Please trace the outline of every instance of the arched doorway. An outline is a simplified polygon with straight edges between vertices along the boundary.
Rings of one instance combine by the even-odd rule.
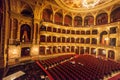
[[[20,41],[23,42],[30,42],[31,36],[31,27],[29,25],[25,24],[24,23],[21,27],[20,34]]]
[[[107,31],[104,31],[100,33],[100,44],[108,44],[107,41],[108,40],[107,33],[108,35]]]
[[[30,55],[30,48],[29,47],[25,47],[21,49],[21,57],[31,56]]]

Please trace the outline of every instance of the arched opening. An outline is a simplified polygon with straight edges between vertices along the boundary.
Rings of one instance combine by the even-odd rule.
[[[113,50],[109,50],[108,53],[108,58],[113,59],[115,58],[115,52]]]
[[[108,17],[107,13],[102,13],[98,15],[97,14],[96,21],[97,26],[98,25],[107,24],[108,22]]]
[[[84,44],[85,40],[84,42],[84,38],[81,38],[81,43]]]
[[[90,38],[86,38],[86,44],[89,44],[90,42]]]
[[[56,36],[51,37],[53,38],[53,42],[56,42],[57,41],[56,38],[57,40]]]
[[[40,55],[44,55],[45,53],[45,47],[44,46],[40,46],[39,50],[40,52],[39,51]]]
[[[78,54],[79,54],[80,51],[78,46],[76,46],[75,49],[75,53]]]
[[[56,14],[55,12],[55,19],[54,17],[55,24],[57,24],[62,25],[63,17],[63,15],[62,14],[57,12]]]
[[[67,48],[64,46],[62,46],[62,52],[65,53],[67,51],[65,49]]]
[[[52,15],[53,13],[51,9],[44,9],[43,12],[43,16],[42,14],[43,21],[48,22],[52,22]]]
[[[47,42],[51,42],[51,36],[47,36]]]
[[[82,18],[79,16],[75,16],[74,19],[74,25],[75,27],[79,27],[82,26]]]
[[[80,47],[80,54],[84,54],[84,47]]]
[[[79,29],[78,31],[77,29],[76,34],[78,34],[79,36],[80,33]]]
[[[66,46],[66,51],[69,52],[70,52],[70,46]]]
[[[87,30],[86,33],[86,35],[90,35],[90,30]]]
[[[91,48],[91,53],[92,55],[96,55],[96,49],[95,48]]]
[[[65,43],[65,37],[62,37],[62,43]]]
[[[40,27],[40,31],[46,31],[46,26],[43,25]]]
[[[112,46],[116,46],[116,38],[110,38],[110,40],[109,45]]]
[[[71,38],[71,43],[74,43],[75,41],[75,39],[73,38]]]
[[[40,35],[40,42],[46,42],[46,36],[44,35]]]
[[[71,46],[71,52],[74,52],[74,46]]]
[[[81,33],[81,35],[85,35],[85,31],[82,30]]]
[[[61,42],[61,37],[57,37],[57,42]]]
[[[57,32],[57,28],[53,28],[53,32]]]
[[[47,27],[47,31],[52,32],[52,27]]]
[[[92,16],[86,16],[84,20],[84,26],[89,26],[94,25],[94,17]]]
[[[111,12],[111,22],[113,22],[120,21],[120,7],[119,7],[115,9]]]
[[[108,34],[107,31],[104,31],[100,33],[100,44],[107,44],[108,39],[107,34]]]
[[[23,42],[30,42],[31,40],[31,27],[29,25],[25,24],[24,23],[21,27],[20,34],[20,41]]]
[[[29,47],[25,47],[21,49],[21,57],[31,56],[30,55],[30,48]]]
[[[52,54],[51,51],[52,47],[51,49],[51,46],[48,46],[46,49],[47,54]]]
[[[58,49],[58,53],[61,53],[61,48],[63,47],[59,46],[56,48]]]
[[[98,49],[98,55],[104,57],[105,59],[107,52],[106,54],[106,50],[104,49]]]
[[[65,15],[64,21],[64,25],[67,26],[72,26],[72,17],[69,15]]]
[[[97,44],[97,39],[96,38],[92,38],[92,43],[90,44]]]
[[[84,48],[85,50],[85,54],[89,54],[89,47]]]
[[[76,43],[79,43],[80,39],[81,38],[76,38]]]
[[[70,38],[68,38],[70,37],[66,38],[67,43],[71,42],[70,41]]]

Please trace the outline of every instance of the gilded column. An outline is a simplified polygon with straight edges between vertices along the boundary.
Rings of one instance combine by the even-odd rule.
[[[91,38],[92,34],[92,26],[90,29],[90,45],[92,42],[92,36]]]
[[[119,48],[116,48],[115,51],[115,61],[116,61],[120,60],[120,59],[119,56],[120,58],[119,53],[120,52]]]
[[[47,53],[47,46],[45,46],[45,56]]]
[[[56,53],[58,53],[58,47],[57,45],[55,49]]]
[[[84,47],[84,54],[86,54],[86,47]]]
[[[63,15],[63,20],[62,24],[64,25],[64,21],[65,15]]]
[[[74,27],[74,17],[72,17],[72,27]]]
[[[98,31],[97,38],[97,45],[99,45],[100,39],[100,33]]]
[[[106,13],[108,14],[108,23],[110,23],[110,12]]]
[[[96,14],[94,17],[94,25],[96,25]]]
[[[84,20],[85,16],[83,16],[82,19],[82,26],[84,26]]]
[[[79,45],[79,56],[81,53],[81,47]]]
[[[86,38],[84,38],[84,44],[86,44]]]
[[[53,12],[53,20],[52,20],[54,24],[55,20],[55,12]]]
[[[108,49],[106,49],[106,58],[108,58]]]
[[[99,55],[98,50],[98,49],[96,47],[96,57],[98,57],[98,53]]]
[[[52,55],[53,53],[53,47],[52,45],[50,49],[51,53]]]
[[[40,40],[40,25],[42,24],[38,24],[38,28],[37,31],[38,29],[37,33],[38,31],[37,36],[37,44],[39,44]]]
[[[34,23],[34,29],[33,40],[33,44],[37,43],[36,42],[36,39],[35,41],[36,37],[35,34],[36,36],[36,23]]]
[[[89,55],[91,55],[91,47],[89,47]]]
[[[120,30],[118,27],[116,30],[117,34],[116,35],[116,47],[120,46],[120,41],[119,38],[120,40],[119,34],[120,34],[119,30]]]

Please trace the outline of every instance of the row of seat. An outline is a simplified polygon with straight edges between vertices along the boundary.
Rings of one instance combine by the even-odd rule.
[[[44,66],[44,68],[47,68],[45,69],[53,67],[57,65],[58,65],[58,64],[68,60],[74,57],[76,55],[74,54],[68,54],[70,55],[65,55],[52,58],[50,58],[45,60],[41,60],[38,62]]]
[[[104,78],[104,76],[110,76],[112,72],[119,71],[120,69],[120,64],[115,62],[111,60],[106,60],[99,58],[93,57],[95,56],[87,55],[81,55],[77,57],[75,57],[57,65],[53,67],[47,69],[47,70],[51,75],[54,79],[55,80],[103,80]],[[64,59],[62,58],[57,57],[60,58],[58,59],[53,58],[55,59],[49,59],[48,63],[46,59],[46,61],[45,62],[44,61],[42,61],[43,62],[47,64],[48,65],[50,65],[54,63],[54,60],[56,64],[57,62],[58,61],[56,60],[61,61],[63,60],[58,60],[60,59]],[[41,61],[40,60],[40,64],[41,62]]]

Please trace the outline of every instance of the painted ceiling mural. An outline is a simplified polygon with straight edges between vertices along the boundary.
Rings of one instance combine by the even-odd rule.
[[[113,0],[61,0],[62,3],[68,7],[73,8],[83,8],[87,6],[91,8],[91,7],[95,5],[99,5],[103,3],[106,3]]]

